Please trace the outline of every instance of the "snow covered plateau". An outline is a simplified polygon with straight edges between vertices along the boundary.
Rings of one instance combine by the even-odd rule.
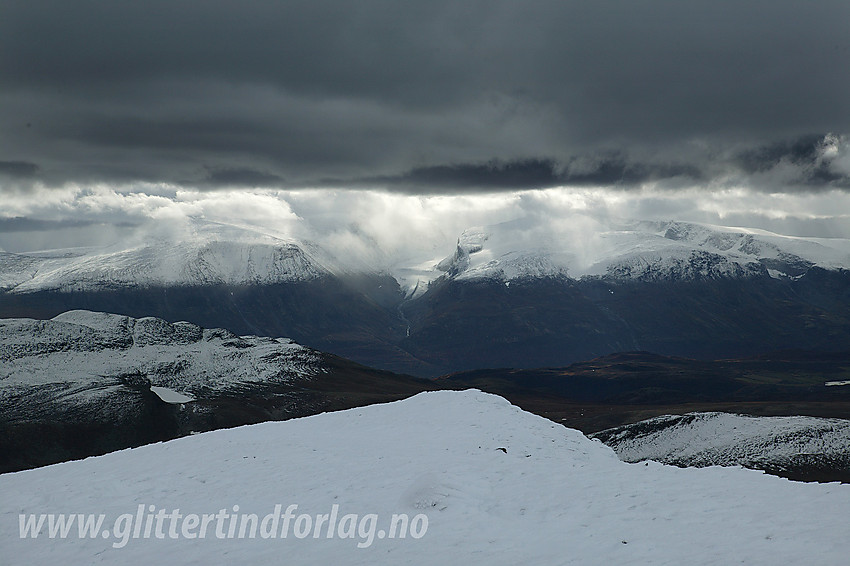
[[[5,565],[45,564],[57,561],[69,564],[216,564],[224,562],[254,564],[574,564],[842,564],[850,553],[846,523],[850,486],[841,484],[803,484],[740,468],[683,469],[652,462],[629,464],[619,460],[612,449],[577,432],[523,411],[499,397],[471,390],[423,393],[402,401],[292,420],[211,432],[89,459],[0,476],[0,545]],[[105,514],[104,530],[112,529],[115,518],[153,508],[188,514],[213,514],[222,510],[266,516],[277,506],[297,505],[296,514],[325,515],[336,505],[340,514],[377,514],[376,530],[353,533],[353,538],[305,535],[270,538],[229,537],[226,523],[220,539],[211,527],[204,538],[171,537],[166,521],[163,537],[141,535],[118,545],[114,531],[80,538],[75,527],[67,538],[20,538],[20,516],[56,513]],[[426,515],[428,529],[419,538],[381,537],[391,514]]]

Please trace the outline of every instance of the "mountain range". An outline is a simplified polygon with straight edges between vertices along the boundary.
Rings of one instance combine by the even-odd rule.
[[[22,253],[0,252],[0,316],[48,319],[73,308],[112,312],[135,317],[155,316],[170,321],[189,320],[206,327],[226,328],[237,334],[288,336],[300,343],[382,369],[427,376],[478,368],[560,366],[621,351],[646,350],[661,354],[709,359],[747,356],[791,348],[825,351],[846,351],[850,342],[850,240],[790,237],[757,230],[678,222],[626,222],[576,238],[574,227],[540,239],[528,220],[466,230],[442,258],[423,255],[394,260],[376,252],[371,263],[307,240],[296,240],[252,229],[197,220],[188,231],[162,235],[129,245]]]

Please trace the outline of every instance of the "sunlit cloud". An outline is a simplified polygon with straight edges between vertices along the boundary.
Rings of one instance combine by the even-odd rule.
[[[687,221],[764,229],[790,235],[850,238],[850,195],[842,191],[772,194],[737,186],[708,191],[699,186],[672,192],[652,186],[630,191],[595,187],[452,195],[412,195],[375,190],[316,189],[291,191],[237,187],[215,191],[192,190],[170,185],[145,185],[36,188],[34,192],[6,197],[0,217],[0,247],[10,251],[29,251],[77,246],[106,246],[161,239],[193,238],[193,226],[200,222],[229,224],[276,237],[314,242],[355,265],[364,263],[389,269],[396,264],[435,261],[451,253],[460,234],[468,228],[511,223],[511,232],[518,246],[555,246],[579,255],[593,246],[598,234],[632,220]]]

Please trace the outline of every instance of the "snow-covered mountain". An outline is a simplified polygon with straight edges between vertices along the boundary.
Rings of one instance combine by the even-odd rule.
[[[563,231],[541,230],[527,219],[467,230],[459,236],[455,250],[440,261],[431,258],[432,246],[423,246],[422,254],[411,252],[401,260],[389,261],[379,249],[367,255],[381,264],[352,259],[343,251],[320,246],[313,242],[274,235],[252,228],[195,220],[182,232],[150,236],[136,243],[120,242],[104,248],[77,248],[16,254],[0,251],[0,291],[25,293],[42,290],[89,291],[130,287],[228,285],[258,285],[310,280],[349,273],[392,273],[408,299],[424,294],[432,282],[445,277],[459,281],[489,278],[507,281],[541,278],[602,278],[643,280],[742,277],[767,274],[776,278],[798,278],[813,266],[829,269],[850,269],[850,240],[783,236],[760,230],[680,222],[622,222],[612,225],[590,224],[583,228],[565,227]]]
[[[575,257],[568,251],[553,250],[543,241],[543,246],[527,249],[517,246],[518,242],[512,238],[510,232],[495,231],[484,228],[474,228],[465,231],[459,238],[454,254],[446,258],[435,266],[436,270],[445,272],[447,276],[459,280],[481,278],[497,278],[507,281],[523,278],[564,277],[568,275],[568,266]]]
[[[170,323],[154,317],[136,319],[125,316],[89,311],[70,311],[46,321],[27,319],[0,319],[0,395],[22,397],[30,390],[48,385],[62,388],[62,403],[87,402],[111,395],[116,388],[126,387],[128,379],[142,380],[151,386],[171,389],[190,396],[220,393],[251,383],[265,384],[285,382],[317,375],[323,371],[321,355],[286,338],[241,337],[222,329],[204,329],[187,322]]]
[[[525,223],[510,223],[467,230],[459,237],[456,251],[435,266],[435,275],[441,272],[454,279],[465,280],[492,278],[508,282],[519,279],[550,278],[597,278],[650,281],[654,280],[745,277],[768,274],[775,278],[796,278],[815,266],[827,269],[850,269],[850,240],[790,237],[759,230],[680,222],[632,222],[581,234],[539,234]]]
[[[597,433],[591,436],[600,439],[615,450],[620,458],[627,462],[650,460],[686,467],[725,466],[744,466],[778,473],[793,474],[804,467],[810,472],[821,467],[835,471],[841,470],[850,477],[850,421],[800,416],[788,417],[757,417],[715,412],[674,416],[666,415]]]
[[[426,376],[482,367],[553,367],[622,351],[645,350],[667,355],[704,358],[739,357],[792,348],[832,351],[850,350],[850,240],[787,237],[762,231],[676,222],[603,222],[571,216],[561,225],[537,225],[532,217],[466,231],[454,245],[448,242],[436,255],[433,243],[409,244],[404,254],[362,251],[376,242],[352,244],[348,236],[323,240],[323,245],[197,219],[181,229],[143,238],[136,244],[24,254],[0,253],[0,317],[49,318],[67,310],[85,309],[192,322],[245,334],[291,337],[299,343],[374,367]]]
[[[0,253],[0,291],[23,293],[44,290],[73,291],[93,291],[131,287],[229,285],[259,285],[295,281],[308,281],[340,271],[331,256],[315,244],[267,234],[254,230],[216,223],[196,221],[184,232],[154,236],[135,243],[122,242],[103,248],[80,248],[20,254]]]
[[[44,564],[61,555],[63,562],[77,564],[221,563],[222,557],[238,555],[245,563],[332,564],[650,564],[840,564],[850,552],[845,520],[850,501],[850,486],[837,484],[802,484],[739,468],[682,469],[654,463],[626,464],[610,448],[579,433],[525,412],[498,397],[467,391],[426,393],[399,402],[287,421],[212,432],[76,462],[0,476],[0,540],[6,565]],[[80,538],[75,523],[66,538],[48,538],[46,520],[38,538],[20,538],[20,522],[49,513],[92,513],[105,515],[100,531]],[[416,536],[389,536],[393,513],[416,519]],[[211,515],[204,538],[187,538],[182,532],[197,536],[201,528],[190,515]],[[291,506],[286,535],[283,539],[284,511]],[[255,538],[250,538],[251,513],[256,516]],[[155,515],[166,514],[157,528]]]

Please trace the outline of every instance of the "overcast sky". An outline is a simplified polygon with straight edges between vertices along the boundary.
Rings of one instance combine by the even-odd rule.
[[[177,191],[240,191],[254,199],[258,191],[326,188],[328,198],[346,190],[395,192],[420,197],[502,193],[508,200],[520,190],[565,187],[567,192],[594,190],[610,200],[623,190],[651,206],[645,214],[712,215],[697,204],[745,191],[762,219],[794,200],[786,214],[829,221],[831,233],[850,233],[838,220],[850,183],[850,4],[847,0],[645,0],[641,1],[497,0],[219,1],[0,1],[0,199],[0,216],[79,223],[93,220],[80,199],[111,193],[175,200]],[[128,200],[123,203],[108,222],[122,222]],[[720,214],[733,219],[738,200]],[[65,203],[46,212],[45,201]]]

